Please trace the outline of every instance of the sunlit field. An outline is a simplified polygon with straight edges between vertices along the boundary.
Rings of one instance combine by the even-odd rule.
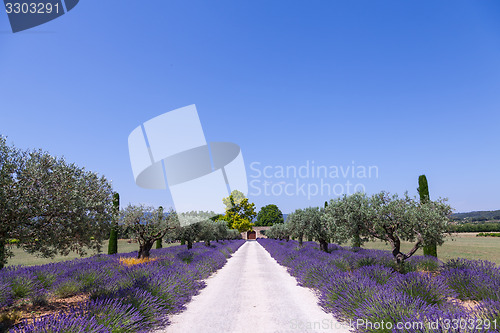
[[[500,264],[500,238],[496,237],[476,237],[476,233],[460,233],[448,238],[444,245],[438,248],[438,258],[444,261],[448,259],[457,258],[488,260]],[[14,257],[9,259],[8,265],[37,265],[74,259],[81,257],[75,253],[71,253],[67,256],[57,256],[53,259],[49,258],[42,258],[28,254],[21,249],[13,247]],[[130,243],[126,240],[118,240],[118,253],[126,253],[138,250],[138,243]],[[390,245],[380,241],[366,243],[363,247],[371,249],[391,250]],[[407,251],[411,248],[411,244],[406,242],[402,242],[402,250]],[[103,245],[103,253],[107,253],[107,240]],[[423,250],[419,249],[415,255],[423,255]],[[172,244],[163,244],[164,247],[180,244],[174,243]],[[94,255],[94,253],[89,252],[87,257]]]
[[[77,258],[82,258],[76,253],[72,252],[67,256],[57,256],[54,258],[43,258],[32,255],[27,253],[21,249],[13,245],[12,250],[14,253],[13,257],[9,258],[7,266],[18,265],[28,266],[45,264],[50,263],[60,262]],[[118,253],[127,253],[139,250],[139,245],[136,243],[128,243],[128,240],[120,239],[118,242]],[[108,241],[104,241],[102,249],[102,253],[107,254],[108,245]],[[175,243],[169,244],[164,243],[162,247],[167,247],[175,245],[179,245],[179,243]],[[96,253],[89,251],[85,257],[89,257],[95,255]]]
[[[476,259],[492,261],[500,265],[500,238],[496,237],[476,237],[477,233],[459,233],[447,238],[446,242],[442,246],[438,247],[438,258],[443,261],[454,258]],[[370,249],[392,250],[391,249],[390,245],[380,241],[375,242],[368,242],[363,247]],[[402,242],[402,251],[406,252],[411,249],[412,244],[407,242]],[[419,249],[415,255],[423,255],[423,250]]]

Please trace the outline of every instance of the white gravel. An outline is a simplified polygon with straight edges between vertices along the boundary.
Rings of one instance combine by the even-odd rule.
[[[317,305],[318,299],[310,289],[298,286],[295,278],[289,275],[285,268],[279,265],[257,241],[247,241],[228,261],[224,267],[206,280],[207,286],[187,305],[187,309],[181,313],[170,317],[172,324],[156,332],[159,333],[181,333],[214,332],[218,333],[227,332],[235,333],[252,332],[279,333],[294,332],[349,332],[348,328],[338,323],[331,314],[327,314]]]

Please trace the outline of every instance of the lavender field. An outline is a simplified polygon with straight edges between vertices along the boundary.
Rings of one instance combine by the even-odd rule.
[[[136,257],[136,253],[97,256],[58,263],[28,267],[7,267],[0,272],[0,307],[4,316],[28,303],[34,306],[47,306],[57,300],[79,295],[85,300],[63,311],[59,311],[33,319],[27,317],[8,331],[22,333],[37,332],[145,332],[161,325],[167,325],[169,315],[181,311],[186,303],[205,286],[203,280],[222,267],[228,259],[244,242],[239,240],[215,242],[209,247],[196,243],[190,251],[184,246],[176,246],[152,251],[150,261],[133,265],[124,264]]]
[[[257,240],[278,263],[286,267],[289,273],[296,278],[300,285],[314,289],[318,294],[321,306],[339,320],[349,324],[355,332],[406,332],[410,333],[425,332],[500,332],[500,268],[493,263],[487,261],[459,259],[449,260],[443,263],[432,257],[415,256],[409,259],[406,264],[404,273],[398,273],[391,253],[387,251],[345,248],[329,243],[329,253],[320,251],[316,242],[304,242],[302,248],[297,241],[283,241],[268,239]]]

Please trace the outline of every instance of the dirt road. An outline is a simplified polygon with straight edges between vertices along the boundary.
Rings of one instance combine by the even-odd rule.
[[[225,266],[206,281],[207,285],[187,306],[185,311],[171,317],[172,324],[156,333],[186,333],[211,332],[218,333],[227,332],[236,333],[251,332],[255,333],[320,332],[348,332],[349,330],[334,320],[333,316],[324,312],[317,304],[317,299],[311,290],[298,286],[296,280],[286,272],[286,269],[278,264],[262,246],[255,241],[247,241],[228,261]]]

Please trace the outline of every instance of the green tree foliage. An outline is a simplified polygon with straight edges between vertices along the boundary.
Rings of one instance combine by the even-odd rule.
[[[359,194],[355,200],[359,202],[354,205],[347,205],[340,200],[330,202],[323,219],[334,233],[338,240],[343,240],[351,238],[358,232],[360,244],[369,239],[376,239],[384,241],[390,244],[392,248],[392,253],[398,266],[402,269],[405,260],[411,257],[420,247],[430,244],[442,245],[446,233],[448,229],[449,216],[451,212],[451,207],[445,203],[445,198],[437,201],[429,201],[423,204],[417,202],[406,195],[401,198],[396,195],[391,196],[384,191],[369,198]],[[413,249],[406,253],[401,252],[401,241],[406,241],[414,243]],[[342,207],[335,211],[329,211],[336,203]],[[353,223],[353,218],[357,221]]]
[[[113,220],[110,232],[110,235],[108,247],[108,254],[116,254],[118,251],[118,234],[119,230],[118,225],[119,210],[120,202],[119,193],[115,192],[113,195]]]
[[[318,207],[309,207],[304,209],[302,214],[306,224],[305,227],[305,236],[311,238],[318,242],[322,251],[328,252],[328,243],[331,237],[331,234],[328,225],[322,217],[323,213],[323,209]]]
[[[240,191],[234,190],[229,197],[223,199],[223,201],[226,206],[226,210],[225,215],[221,218],[228,223],[228,227],[232,229],[236,229],[241,232],[245,232],[251,229],[253,225],[252,222],[256,215],[255,210],[255,203],[250,203],[246,197]]]
[[[419,186],[417,189],[418,192],[420,197],[420,202],[422,203],[426,203],[431,200],[430,199],[429,191],[428,187],[428,183],[425,175],[420,175],[418,180],[419,184]]]
[[[289,233],[290,237],[298,240],[301,247],[302,246],[305,234],[306,227],[307,223],[306,217],[302,209],[297,209],[292,213],[287,216],[287,219],[285,224]]]
[[[500,223],[495,223],[490,222],[486,223],[474,223],[454,224],[449,226],[449,231],[458,233],[463,232],[500,232]]]
[[[216,241],[218,242],[225,239],[232,239],[241,238],[240,232],[234,229],[228,229],[226,221],[222,220],[217,221],[213,221],[209,219],[203,222],[200,222],[197,239],[204,242],[206,246],[211,246],[210,241]]]
[[[18,246],[30,253],[35,253],[45,257],[52,257],[57,254],[66,255],[72,250],[84,256],[86,249],[101,250],[102,241],[108,237],[112,219],[112,198],[113,192],[110,184],[106,179],[73,164],[68,163],[62,158],[56,158],[43,151],[21,151],[12,146],[8,146],[4,137],[0,137],[0,267],[3,267],[11,253],[5,246],[7,239],[19,239]]]
[[[419,186],[417,190],[419,194],[420,198],[420,203],[424,204],[430,201],[429,189],[428,188],[428,183],[425,175],[420,175],[418,180],[419,184]],[[423,249],[424,255],[428,255],[432,256],[437,257],[437,245],[433,243],[431,243],[423,247]]]
[[[231,217],[230,218],[232,222],[231,225],[232,229],[236,229],[237,230],[241,233],[242,232],[251,231],[253,226],[253,224],[246,218],[244,218],[237,214],[236,214]]]
[[[285,240],[289,241],[289,237],[290,233],[288,229],[286,224],[274,224],[270,229],[266,231],[266,236],[269,238]]]
[[[283,215],[281,211],[277,206],[273,204],[269,204],[261,208],[257,216],[257,220],[255,224],[255,226],[271,226],[278,223],[284,223]]]
[[[178,233],[178,237],[181,241],[181,245],[183,243],[187,245],[187,250],[192,249],[193,244],[196,240],[200,231],[201,227],[199,222],[195,223],[184,226],[181,227]]]
[[[156,244],[155,248],[157,249],[161,249],[163,246],[162,247],[162,242],[163,238],[160,238],[156,240]],[[161,205],[159,208],[163,214],[163,208]]]
[[[373,212],[370,208],[369,201],[365,194],[359,192],[350,196],[344,195],[344,196],[330,201],[330,204],[324,209],[323,220],[330,232],[330,235],[334,242],[341,244],[349,240],[352,242],[352,246],[356,248],[361,247],[363,242],[367,240],[363,235],[363,227],[371,222],[374,217]]]
[[[204,241],[205,245],[205,246],[209,247],[211,245],[210,241],[216,241],[218,237],[217,232],[218,234],[218,230],[216,223],[218,223],[210,220],[206,220],[208,221],[200,222],[200,228],[198,236],[199,241]]]
[[[191,212],[185,212],[179,214],[180,220],[182,220],[184,224],[177,232],[177,238],[183,243],[187,244],[187,248],[191,249],[194,243],[204,232],[207,236],[206,230],[204,227],[203,223],[209,221],[214,214],[213,212],[193,211]]]
[[[139,244],[138,258],[149,258],[151,248],[158,239],[162,239],[168,232],[178,228],[179,222],[177,215],[172,209],[166,215],[161,207],[156,209],[142,205],[130,205],[121,212],[122,223],[128,226]]]
[[[228,198],[223,198],[223,202],[226,207],[226,210],[231,208],[238,204],[239,204],[246,198],[244,194],[241,192],[237,190],[233,190]]]
[[[230,229],[227,228],[227,223],[223,220],[218,220],[216,221],[211,221],[212,224],[213,222],[213,227],[215,234],[215,239],[218,243],[221,240],[228,239],[230,236]]]

